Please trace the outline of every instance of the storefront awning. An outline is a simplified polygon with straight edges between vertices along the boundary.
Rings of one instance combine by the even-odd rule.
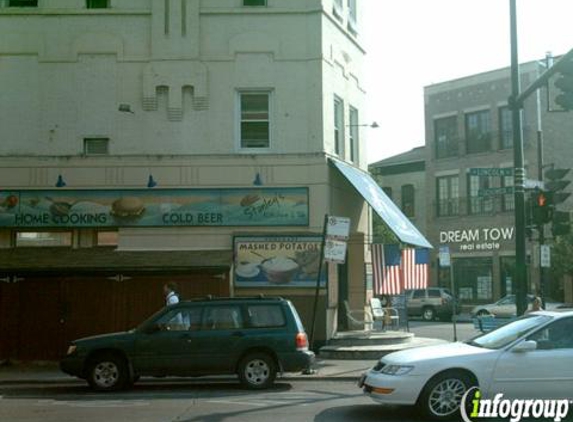
[[[337,160],[330,159],[331,162],[354,187],[373,209],[382,219],[399,239],[401,242],[421,247],[432,248],[432,246],[427,240],[393,202],[373,179],[369,174],[349,165]]]

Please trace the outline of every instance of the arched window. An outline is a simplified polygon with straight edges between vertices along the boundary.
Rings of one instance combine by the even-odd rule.
[[[413,184],[406,184],[401,187],[401,200],[402,204],[401,208],[405,215],[409,217],[414,217],[415,213],[415,192]]]

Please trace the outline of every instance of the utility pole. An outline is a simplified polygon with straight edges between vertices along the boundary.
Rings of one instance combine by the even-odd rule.
[[[515,216],[516,242],[515,251],[516,254],[515,277],[517,316],[523,315],[527,308],[526,297],[527,293],[526,264],[525,221],[525,199],[524,186],[525,174],[522,132],[521,109],[521,105],[517,100],[520,93],[520,80],[518,54],[517,25],[516,0],[510,0],[510,27],[511,49],[511,81],[512,91],[509,100],[509,105],[512,111],[513,146],[514,150],[514,182]]]

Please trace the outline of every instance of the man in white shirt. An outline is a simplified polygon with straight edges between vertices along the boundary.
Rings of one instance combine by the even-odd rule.
[[[170,281],[163,286],[163,290],[166,298],[166,306],[167,306],[179,303],[179,299],[177,290],[178,290],[176,282]]]

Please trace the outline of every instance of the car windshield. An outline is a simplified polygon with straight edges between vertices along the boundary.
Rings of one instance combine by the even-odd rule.
[[[549,316],[545,315],[528,315],[510,323],[500,327],[497,329],[467,341],[466,343],[471,345],[489,349],[500,349],[510,344],[519,338],[529,333],[538,327],[553,319]]]

